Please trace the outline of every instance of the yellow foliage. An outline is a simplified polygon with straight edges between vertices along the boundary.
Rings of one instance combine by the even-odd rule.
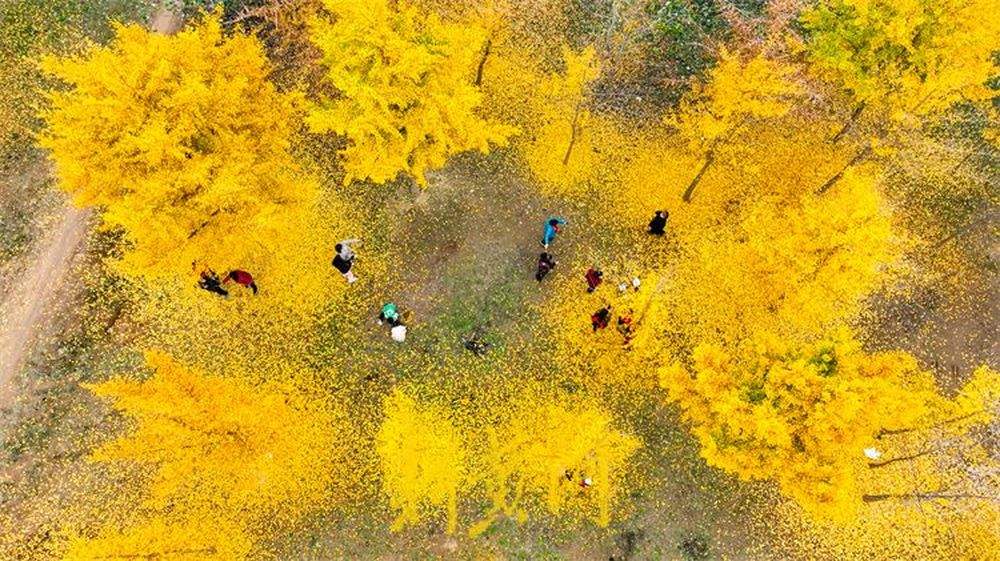
[[[179,502],[225,505],[233,511],[266,512],[279,509],[285,515],[294,515],[317,504],[329,496],[335,470],[343,459],[338,457],[337,413],[331,404],[289,384],[271,383],[256,386],[236,378],[213,377],[183,366],[160,352],[147,352],[146,360],[155,373],[146,382],[120,378],[87,387],[97,395],[108,399],[133,422],[128,433],[96,449],[90,457],[95,461],[127,461],[155,465],[155,476],[151,491],[155,506]]]
[[[754,343],[741,344],[733,355],[713,343],[696,346],[690,371],[677,363],[661,370],[660,380],[671,401],[678,403],[702,447],[702,454],[708,463],[749,479],[773,479],[808,512],[840,520],[849,520],[858,514],[870,468],[863,452],[867,448],[878,447],[877,441],[886,432],[907,432],[954,410],[954,405],[936,394],[932,377],[918,368],[913,357],[902,353],[867,354],[846,330],[829,340],[802,346],[791,346],[776,337],[759,336]]]
[[[411,174],[421,186],[426,184],[425,173],[443,166],[451,155],[475,149],[487,154],[491,145],[503,145],[516,132],[514,128],[481,118],[476,114],[482,95],[472,81],[485,39],[485,31],[476,26],[445,23],[437,15],[424,13],[404,0],[391,4],[385,0],[324,0],[324,6],[336,19],[314,18],[310,24],[312,40],[322,52],[328,82],[340,92],[338,96],[323,100],[311,109],[307,121],[313,132],[333,132],[347,137],[349,145],[344,151],[345,182],[368,179],[379,184],[392,180],[401,172]]]
[[[797,199],[776,194],[744,202],[727,227],[710,230],[694,236],[677,265],[673,295],[682,306],[676,306],[673,315],[687,333],[700,334],[696,339],[715,338],[731,342],[761,329],[789,335],[818,333],[857,313],[864,298],[880,285],[884,267],[896,258],[892,225],[873,178],[862,172],[850,173],[835,190],[820,198],[807,194]],[[786,177],[778,176],[772,181],[775,189],[785,188]]]
[[[884,107],[896,121],[905,121],[944,110],[956,102],[992,99],[996,93],[987,86],[987,81],[997,73],[994,55],[1000,30],[1000,19],[985,15],[1000,13],[1000,1],[991,0],[824,0],[802,13],[801,20],[807,31],[805,46],[812,64],[819,73],[850,92],[858,102]]]
[[[101,207],[106,226],[123,228],[132,246],[122,260],[126,272],[153,277],[189,273],[194,260],[233,268],[280,248],[281,233],[313,204],[317,192],[315,182],[302,178],[289,150],[297,95],[279,93],[267,80],[268,66],[259,41],[246,35],[224,37],[217,17],[206,16],[202,23],[171,36],[152,33],[137,25],[117,25],[115,39],[107,47],[93,47],[80,57],[45,59],[43,68],[69,86],[68,90],[51,92],[51,107],[43,114],[48,125],[39,142],[51,152],[61,187],[73,195],[76,204]]]
[[[1000,373],[988,366],[984,365],[974,370],[970,378],[961,389],[954,401],[957,409],[952,413],[961,416],[966,424],[986,424],[994,421],[1000,412]],[[951,430],[956,430],[956,425],[949,425]]]
[[[637,438],[616,428],[611,414],[586,398],[571,395],[555,396],[529,390],[524,392],[512,406],[509,417],[497,427],[488,431],[489,443],[485,480],[493,505],[493,513],[469,530],[473,537],[488,528],[497,512],[503,512],[523,521],[528,515],[528,508],[541,505],[551,513],[560,515],[565,505],[572,505],[577,512],[590,512],[590,516],[599,526],[606,526],[610,520],[612,504],[628,460],[641,444]],[[588,486],[580,483],[585,479],[589,481]]]
[[[979,501],[978,504],[944,513],[931,501],[896,501],[867,507],[864,515],[848,523],[819,520],[805,516],[800,509],[785,505],[775,516],[774,524],[782,527],[784,548],[787,555],[805,558],[827,558],[842,561],[897,561],[901,559],[972,561],[987,561],[1000,545],[1000,535],[996,530],[1000,525],[1000,512],[995,502]]]
[[[734,131],[750,121],[784,116],[790,109],[794,98],[802,94],[802,89],[790,79],[795,69],[790,65],[769,59],[759,54],[745,61],[736,54],[724,50],[720,53],[718,62],[704,81],[696,82],[682,100],[676,113],[669,114],[666,119],[669,125],[676,127],[688,141],[693,151],[703,153],[712,150],[719,142],[727,139]]]
[[[904,239],[895,231],[891,215],[870,166],[848,171],[837,187],[818,197],[811,191],[838,164],[838,150],[824,141],[817,132],[799,128],[797,116],[785,120],[746,127],[739,142],[728,146],[717,156],[715,169],[702,180],[698,203],[677,208],[690,164],[663,129],[639,130],[626,142],[623,134],[603,135],[602,154],[627,154],[627,158],[607,157],[601,166],[616,183],[594,193],[600,207],[598,228],[618,238],[609,248],[588,248],[587,261],[576,263],[573,275],[553,275],[541,313],[556,326],[559,360],[576,366],[581,379],[630,387],[655,386],[655,367],[671,356],[681,356],[698,341],[713,341],[727,347],[764,329],[793,341],[807,340],[855,317],[862,310],[865,298],[884,284],[898,262]],[[612,304],[615,318],[631,310],[635,327],[629,346],[614,328],[593,333],[588,317],[606,303]],[[655,238],[641,232],[655,209],[671,209],[667,238]],[[595,264],[604,270],[606,281],[593,295],[585,295],[582,271]],[[637,275],[642,279],[642,290],[618,292],[617,285]],[[613,143],[622,151],[603,149]]]
[[[70,535],[62,561],[86,561],[140,559],[158,559],[173,561],[237,561],[250,558],[252,543],[243,529],[210,511],[204,511],[197,515],[163,515],[154,517],[135,526],[123,529],[106,528],[94,536]]]
[[[522,148],[526,160],[530,169],[543,185],[555,188],[560,192],[577,190],[583,181],[590,175],[597,160],[594,144],[595,131],[591,128],[591,113],[587,108],[590,84],[601,74],[594,47],[587,47],[578,54],[563,46],[564,71],[550,74],[540,81],[534,101],[537,105],[537,119],[533,126],[531,139],[525,142]]]
[[[458,492],[466,483],[465,451],[460,437],[445,410],[429,404],[418,404],[414,399],[397,389],[384,402],[385,418],[378,433],[376,447],[381,462],[383,491],[388,495],[391,507],[401,512],[392,525],[394,532],[409,524],[418,523],[427,513],[445,509],[448,516],[448,532],[453,534],[457,525],[457,508]]]

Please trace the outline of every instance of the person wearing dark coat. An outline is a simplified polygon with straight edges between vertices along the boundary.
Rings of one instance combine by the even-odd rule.
[[[648,225],[648,232],[653,235],[661,236],[665,234],[665,228],[669,215],[668,211],[657,210],[653,218]]]
[[[546,275],[556,266],[556,262],[554,258],[550,253],[542,252],[539,256],[537,266],[537,270],[535,275],[536,281],[541,282]]]

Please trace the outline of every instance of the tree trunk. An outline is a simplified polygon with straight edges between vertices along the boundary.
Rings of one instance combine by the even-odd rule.
[[[573,119],[571,126],[571,138],[562,162],[564,166],[568,165],[569,160],[573,149],[577,139],[579,118],[581,111],[582,102],[577,104]]]
[[[704,163],[696,175],[686,189],[682,197],[684,202],[689,203],[691,202],[694,192],[702,177],[714,161],[714,156],[715,154],[714,149],[710,149],[706,154]]]
[[[221,209],[217,209],[212,212],[207,220],[206,220],[200,225],[189,233],[188,238],[189,240],[194,237],[210,223],[212,219],[220,213]]]
[[[924,450],[924,451],[907,456],[898,457],[878,462],[869,462],[868,467],[873,469],[883,467],[898,462],[906,461],[925,456],[933,452],[933,450]]]
[[[842,128],[830,141],[833,144],[837,144],[846,133],[849,132],[860,116],[866,107],[866,102],[861,102],[852,113],[849,119]]]
[[[952,423],[961,421],[985,412],[985,410],[977,410],[967,414],[945,420],[935,425],[928,427],[922,427],[898,429],[881,429],[875,437],[880,440],[883,436],[892,435],[904,434],[921,430],[926,430],[943,427],[944,426]]]
[[[478,65],[475,82],[476,87],[481,86],[484,72],[484,68],[488,58],[491,53],[492,39],[487,39],[484,50]]]
[[[95,557],[95,559],[142,559],[150,561],[157,560],[164,556],[191,555],[213,555],[217,553],[217,549],[213,547],[208,548],[194,549],[179,549],[147,554],[114,554],[103,556]]]
[[[844,167],[822,185],[815,193],[817,195],[822,195],[835,185],[843,176],[846,171],[862,161],[871,153],[872,149],[871,145],[868,145],[851,159]]]
[[[928,493],[890,494],[867,494],[862,497],[863,501],[867,503],[877,502],[894,499],[905,500],[909,499],[918,500],[952,499],[953,500],[973,498],[984,499],[993,499],[997,498],[987,495],[980,495],[964,493],[951,494],[936,492]]]

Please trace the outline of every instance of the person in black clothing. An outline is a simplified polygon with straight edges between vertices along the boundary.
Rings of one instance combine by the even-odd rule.
[[[594,313],[591,317],[593,331],[596,332],[600,329],[604,329],[608,326],[611,316],[612,305],[606,305]]]
[[[648,232],[654,235],[661,236],[665,234],[665,228],[669,215],[668,211],[657,210],[653,218],[648,225]]]
[[[228,291],[222,287],[222,282],[217,274],[210,269],[208,269],[201,272],[198,284],[199,287],[205,290],[219,295],[224,297],[228,297]]]
[[[468,339],[466,339],[463,344],[464,348],[479,357],[484,356],[493,345],[483,339],[482,327],[477,327]]]
[[[354,239],[343,240],[335,245],[335,254],[332,263],[333,267],[344,277],[348,284],[352,284],[358,280],[352,271],[353,263],[356,255],[350,244],[360,245],[362,240]]]
[[[544,252],[539,255],[537,266],[537,270],[535,275],[536,281],[541,282],[546,275],[556,266],[556,262],[551,254]]]

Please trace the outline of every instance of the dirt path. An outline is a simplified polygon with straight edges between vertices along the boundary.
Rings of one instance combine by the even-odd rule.
[[[44,328],[46,315],[57,310],[64,300],[57,297],[68,274],[73,257],[81,246],[87,232],[89,212],[71,207],[64,207],[54,225],[27,262],[28,266],[20,278],[15,280],[0,303],[0,408],[6,407],[14,395],[14,380],[29,355],[33,343]],[[181,28],[182,20],[180,16],[161,6],[150,20],[150,27],[155,31],[170,34]]]
[[[180,30],[183,24],[183,20],[181,16],[167,8],[161,5],[152,17],[150,21],[150,28],[154,31],[166,34],[172,34]]]
[[[46,311],[56,305],[56,295],[69,270],[69,266],[87,231],[87,212],[76,208],[65,208],[57,222],[30,259],[28,268],[15,283],[0,306],[4,319],[0,333],[0,405],[6,404],[12,395],[13,379],[26,359],[38,329],[42,323]]]

